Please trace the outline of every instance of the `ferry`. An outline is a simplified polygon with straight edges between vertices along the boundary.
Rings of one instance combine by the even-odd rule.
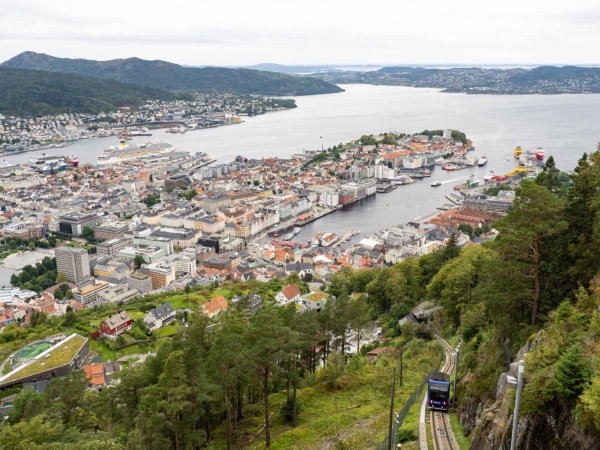
[[[473,188],[478,186],[480,184],[480,180],[474,175],[471,175],[466,179],[464,184],[469,188]]]
[[[480,168],[481,167],[487,164],[488,161],[486,156],[484,155],[478,160],[477,164]]]
[[[142,158],[153,156],[164,155],[174,152],[177,148],[164,140],[149,140],[142,144],[127,144],[122,140],[119,146],[112,146],[105,150],[103,152],[98,158],[98,164],[111,164]]]
[[[78,168],[79,160],[73,157],[66,156],[62,155],[48,156],[43,152],[41,157],[30,157],[29,163],[31,164],[33,168],[46,168],[46,166],[53,167],[66,167],[67,164]]]
[[[519,146],[518,145],[514,151],[514,155],[515,159],[519,159],[521,155],[523,152],[522,148]]]
[[[436,181],[432,183],[431,184],[432,187],[437,187],[442,185],[442,183],[438,181]]]
[[[535,156],[538,160],[543,161],[545,154],[545,152],[542,148],[538,148],[534,153]]]

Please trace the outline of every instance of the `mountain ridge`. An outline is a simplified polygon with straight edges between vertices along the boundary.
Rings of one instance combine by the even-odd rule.
[[[228,92],[242,94],[256,94],[282,96],[297,95],[310,95],[342,92],[343,90],[337,86],[318,79],[250,69],[238,69],[215,67],[192,68],[160,60],[144,60],[136,57],[103,61],[62,58],[34,52],[24,52],[2,63],[0,67],[76,74],[114,80],[139,85],[175,91],[182,90],[207,93],[214,92]]]

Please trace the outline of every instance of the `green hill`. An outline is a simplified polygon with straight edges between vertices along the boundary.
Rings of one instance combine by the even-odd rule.
[[[170,92],[162,89],[144,86],[139,86],[112,80],[108,80],[74,74],[61,74],[52,72],[15,69],[0,67],[0,113],[7,115],[26,116],[39,116],[62,113],[97,113],[101,111],[112,111],[122,105],[139,105],[145,103],[148,99],[169,101],[179,99],[193,99],[190,95]]]
[[[198,68],[187,67],[159,60],[150,61],[137,58],[120,59],[105,61],[59,58],[33,52],[24,52],[3,63],[2,67],[69,73],[105,78],[146,86],[150,86],[170,90],[187,90],[199,92],[228,92],[244,94],[285,95],[309,95],[342,92],[341,88],[319,79],[295,76],[272,72],[244,69],[218,68],[214,67]]]

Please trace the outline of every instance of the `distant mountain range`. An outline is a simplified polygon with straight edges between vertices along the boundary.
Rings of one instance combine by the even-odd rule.
[[[194,98],[191,94],[171,92],[163,89],[137,85],[75,74],[63,74],[45,71],[18,69],[0,67],[0,114],[24,117],[32,116],[36,117],[64,113],[97,113],[101,111],[115,111],[118,106],[143,104],[149,99],[170,101],[179,99],[184,100],[190,100]]]
[[[206,93],[228,92],[242,94],[258,94],[278,96],[295,96],[343,92],[341,88],[319,79],[295,76],[269,71],[212,67],[198,68],[187,67],[159,60],[150,61],[137,58],[120,59],[105,61],[60,58],[33,52],[24,52],[1,64],[1,67],[77,74],[115,80],[123,82],[175,91],[181,90]]]
[[[356,83],[365,84],[435,88],[442,89],[446,92],[465,92],[471,94],[568,94],[583,93],[600,93],[600,68],[568,66],[563,67],[545,66],[534,68],[530,70],[522,68],[504,69],[466,68],[440,69],[431,69],[415,67],[391,66],[368,72],[345,72],[335,71],[315,73],[310,76],[333,83],[348,84]]]

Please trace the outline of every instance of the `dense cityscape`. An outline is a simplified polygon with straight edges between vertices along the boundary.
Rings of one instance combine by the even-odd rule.
[[[100,3],[23,0],[2,5],[0,59],[0,450],[596,450],[600,448],[600,148],[597,119],[600,108],[600,31],[596,6],[586,3],[412,2],[240,2]]]

